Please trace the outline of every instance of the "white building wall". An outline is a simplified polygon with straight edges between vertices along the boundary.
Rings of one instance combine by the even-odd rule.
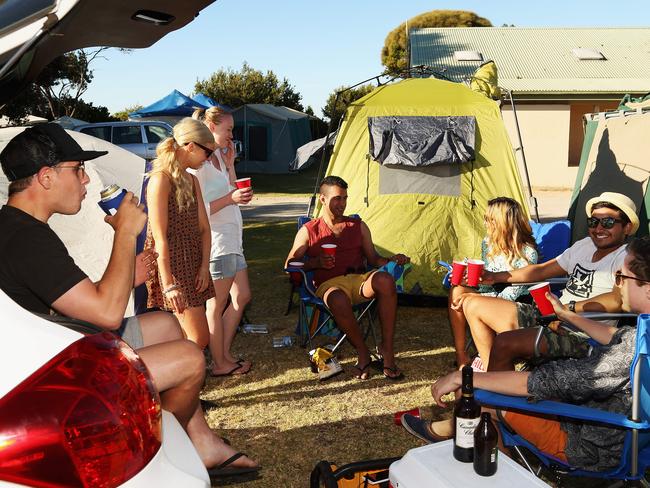
[[[517,116],[531,184],[534,189],[572,189],[576,178],[578,167],[568,167],[569,142],[570,105],[554,105],[526,104],[521,102],[516,104]],[[521,151],[517,150],[519,144],[514,117],[510,105],[506,103],[502,109],[503,119],[518,160],[521,166]],[[525,176],[522,169],[522,183],[526,186]]]

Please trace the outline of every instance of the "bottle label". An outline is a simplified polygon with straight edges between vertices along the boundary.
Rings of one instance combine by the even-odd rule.
[[[490,457],[490,461],[492,464],[496,462],[498,449],[496,447],[492,449]]]
[[[456,417],[456,446],[463,448],[474,448],[474,432],[480,420],[480,417],[471,419]]]

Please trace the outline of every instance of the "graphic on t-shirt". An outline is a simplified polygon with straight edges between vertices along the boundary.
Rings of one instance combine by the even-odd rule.
[[[580,264],[576,264],[573,271],[570,276],[565,289],[577,297],[586,298],[590,298],[593,288],[594,270],[584,269]]]

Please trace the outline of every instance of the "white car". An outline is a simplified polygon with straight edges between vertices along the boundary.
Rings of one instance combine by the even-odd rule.
[[[27,312],[0,291],[0,486],[18,486],[143,487],[209,487],[210,481],[207,472],[186,434],[173,415],[161,410],[159,397],[145,367],[133,350],[108,332],[97,332],[72,320],[66,327]],[[63,52],[87,46],[106,45],[133,48],[149,46],[166,34],[185,25],[214,0],[67,0],[10,0],[0,3],[0,106],[36,77],[45,65]]]

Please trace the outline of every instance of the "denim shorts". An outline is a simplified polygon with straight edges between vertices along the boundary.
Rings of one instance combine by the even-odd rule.
[[[220,256],[210,260],[209,267],[211,276],[213,280],[217,280],[233,278],[236,273],[247,268],[247,264],[243,255],[233,253]]]
[[[127,318],[123,319],[121,326],[116,332],[117,335],[132,348],[137,350],[144,347],[143,337],[140,324],[137,316],[132,316]]]

